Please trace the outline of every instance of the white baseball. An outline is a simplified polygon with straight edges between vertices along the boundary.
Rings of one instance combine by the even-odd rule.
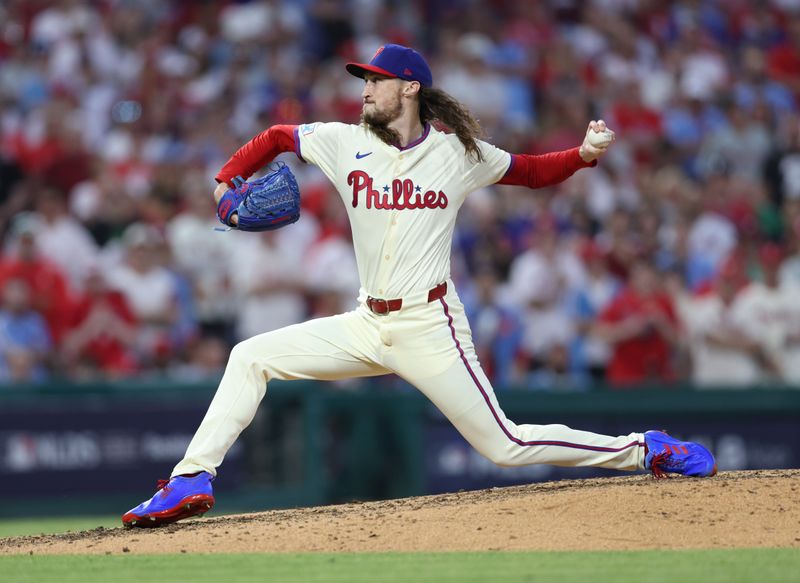
[[[598,148],[605,148],[613,141],[615,136],[614,132],[606,128],[603,132],[596,132],[593,130],[588,131],[588,140],[591,145]]]

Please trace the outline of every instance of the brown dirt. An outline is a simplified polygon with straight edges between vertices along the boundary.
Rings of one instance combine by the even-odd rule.
[[[0,554],[99,554],[189,552],[421,551],[518,550],[601,550],[760,547],[800,547],[800,470],[761,470],[742,472],[726,472],[709,479],[672,478],[658,481],[649,476],[560,481],[516,487],[384,501],[267,512],[191,520],[157,529],[96,529],[84,532],[0,539]]]

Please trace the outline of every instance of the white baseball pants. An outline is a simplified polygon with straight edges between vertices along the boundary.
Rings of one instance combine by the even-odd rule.
[[[448,291],[444,297],[427,303],[427,291],[403,300],[403,309],[383,315],[374,314],[365,306],[363,293],[358,309],[348,313],[309,321],[256,336],[237,344],[232,351],[220,386],[183,459],[173,469],[172,476],[206,470],[214,475],[229,448],[252,420],[271,380],[313,379],[330,380],[395,373],[415,386],[432,401],[476,450],[498,465],[515,466],[541,463],[563,466],[595,466],[623,470],[644,469],[644,439],[641,432],[615,437],[571,429],[563,425],[518,425],[508,420],[499,406],[492,387],[477,360],[464,310],[452,283],[448,281]]]

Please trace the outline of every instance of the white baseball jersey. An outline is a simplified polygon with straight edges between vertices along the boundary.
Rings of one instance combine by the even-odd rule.
[[[301,159],[318,166],[334,185],[342,198],[349,216],[361,282],[366,294],[381,298],[401,298],[415,291],[429,289],[449,278],[451,243],[457,214],[468,193],[496,182],[507,172],[511,161],[510,154],[487,143],[479,142],[484,159],[481,163],[472,162],[465,155],[463,146],[455,135],[442,133],[427,124],[421,137],[404,148],[389,146],[364,127],[340,123],[316,123],[298,126],[296,137]]]
[[[464,308],[449,277],[451,244],[456,215],[469,192],[501,180],[511,164],[510,154],[481,141],[482,162],[471,161],[457,138],[426,126],[421,137],[404,148],[387,145],[363,127],[338,123],[319,123],[300,126],[295,130],[295,147],[302,160],[318,165],[339,191],[349,215],[362,288],[357,310],[334,316],[319,318],[255,336],[234,347],[214,400],[173,476],[200,471],[215,473],[228,449],[254,416],[270,380],[302,379],[331,380],[396,373],[423,392],[479,452],[500,465],[523,465],[539,463],[573,466],[594,466],[632,470],[644,468],[644,438],[640,432],[613,437],[568,428],[563,425],[517,425],[506,417],[476,356]],[[378,313],[371,311],[366,297],[403,300],[399,309]],[[444,294],[428,294],[435,288]]]
[[[762,373],[754,357],[739,350],[720,346],[708,341],[706,337],[709,333],[719,333],[731,336],[748,336],[748,326],[734,306],[726,305],[717,295],[689,299],[684,310],[682,321],[688,331],[693,360],[692,367],[692,379],[695,384],[706,387],[723,387],[738,386],[743,388],[758,382]]]
[[[795,384],[800,380],[800,364],[797,359],[799,353],[798,346],[790,340],[797,332],[800,327],[800,312],[796,299],[796,290],[790,287],[782,288],[770,287],[761,282],[751,282],[736,298],[733,308],[749,336],[757,340],[765,351],[771,355],[780,369],[782,380]]]

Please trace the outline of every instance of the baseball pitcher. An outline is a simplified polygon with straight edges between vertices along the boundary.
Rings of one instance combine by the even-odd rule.
[[[336,188],[349,214],[361,286],[356,310],[291,326],[248,339],[234,346],[219,388],[185,455],[152,498],[122,516],[125,526],[154,527],[205,512],[214,505],[211,483],[229,448],[252,420],[271,380],[313,379],[324,380],[397,374],[426,394],[474,448],[498,465],[513,466],[539,463],[566,466],[594,466],[624,470],[650,470],[657,476],[674,473],[692,476],[713,476],[717,468],[712,454],[700,444],[679,441],[657,430],[618,436],[600,435],[559,425],[517,425],[506,417],[477,359],[464,309],[450,276],[450,250],[457,212],[470,192],[492,184],[523,185],[534,189],[559,183],[580,169],[594,166],[615,139],[602,120],[590,122],[583,144],[573,149],[541,155],[511,154],[480,140],[480,125],[460,103],[434,86],[431,71],[424,58],[413,49],[389,43],[378,49],[369,64],[347,63],[347,72],[364,79],[362,116],[359,124],[313,123],[297,126],[278,125],[265,130],[237,151],[217,175],[218,218],[228,227],[255,231],[281,227],[299,218],[299,189],[285,165],[257,182],[245,180],[281,153],[293,151],[303,162],[317,165]]]

